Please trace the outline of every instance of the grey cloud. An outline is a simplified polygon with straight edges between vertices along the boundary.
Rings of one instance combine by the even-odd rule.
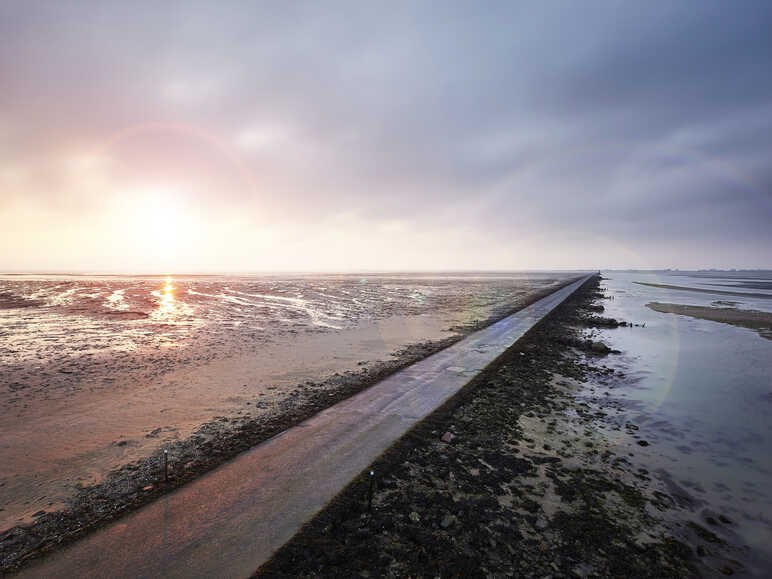
[[[170,181],[186,175],[200,184],[200,202],[227,202],[246,207],[268,197],[282,200],[272,211],[307,222],[350,209],[373,221],[407,215],[418,224],[450,225],[456,215],[501,244],[527,232],[602,230],[628,243],[648,244],[655,229],[658,237],[686,244],[689,235],[752,244],[759,259],[769,251],[770,177],[765,159],[772,157],[772,76],[768,75],[772,59],[772,7],[766,2],[632,2],[514,4],[507,2],[465,3],[251,3],[4,3],[0,10],[0,72],[5,84],[0,101],[0,122],[10,118],[11,135],[2,146],[7,159],[30,164],[75,133],[97,141],[126,126],[160,120],[195,125],[227,142],[252,126],[285,126],[288,135],[280,147],[232,152],[254,177],[247,183],[236,174],[231,161],[208,142],[160,131],[122,142],[114,176],[127,183],[140,167],[143,177]],[[50,188],[40,187],[40,196],[55,195]]]

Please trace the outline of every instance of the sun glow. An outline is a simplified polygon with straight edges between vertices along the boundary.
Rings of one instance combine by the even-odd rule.
[[[174,254],[180,247],[180,239],[186,232],[186,216],[184,207],[181,202],[172,195],[165,192],[152,192],[146,195],[143,211],[146,217],[147,231],[151,239],[162,254]]]
[[[150,187],[125,192],[115,196],[116,204],[109,212],[115,216],[116,226],[112,234],[128,249],[137,254],[144,255],[147,263],[155,270],[173,270],[178,267],[181,255],[187,251],[194,242],[199,227],[187,196],[172,188]]]

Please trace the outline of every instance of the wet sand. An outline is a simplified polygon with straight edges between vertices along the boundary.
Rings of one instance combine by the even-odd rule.
[[[15,405],[6,404],[0,418],[0,452],[7,470],[3,471],[0,492],[2,529],[31,522],[35,513],[60,509],[74,496],[78,487],[100,483],[111,470],[150,455],[160,446],[187,439],[203,425],[214,421],[227,426],[232,421],[244,419],[267,419],[275,414],[282,402],[303,395],[297,389],[307,380],[324,381],[337,374],[354,373],[402,356],[392,356],[395,351],[421,336],[426,342],[439,341],[452,335],[441,320],[400,317],[336,333],[308,335],[267,344],[256,354],[216,360],[202,365],[186,365],[148,381],[118,374],[111,389],[99,389],[77,381],[58,396],[45,396],[45,384],[25,381],[26,389],[40,388],[41,396]]]
[[[765,290],[772,290],[772,282],[768,281],[738,281],[736,282],[702,284],[713,286],[735,288],[756,289]]]
[[[756,330],[763,337],[772,340],[772,313],[753,310],[746,310],[734,308],[721,308],[667,303],[651,302],[645,305],[655,311],[663,313],[671,313],[701,319],[729,324]]]
[[[772,294],[727,291],[723,290],[703,289],[691,287],[680,286],[665,284],[660,284],[636,281],[632,283],[645,286],[693,292],[742,297],[747,297],[763,299],[772,299]]]

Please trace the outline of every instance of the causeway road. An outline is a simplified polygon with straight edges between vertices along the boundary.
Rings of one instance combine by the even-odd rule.
[[[449,347],[390,376],[371,387],[264,442],[205,475],[68,546],[42,558],[22,570],[17,577],[169,578],[212,577],[244,578],[249,576],[353,479],[396,440],[449,399],[592,276],[583,276],[548,296]]]

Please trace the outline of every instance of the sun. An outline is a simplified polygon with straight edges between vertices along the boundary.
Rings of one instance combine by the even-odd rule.
[[[178,250],[180,238],[185,228],[185,210],[181,203],[172,195],[164,191],[154,191],[146,194],[145,203],[146,225],[149,236],[161,252]]]
[[[144,186],[120,191],[106,197],[105,209],[110,219],[104,224],[109,228],[104,231],[104,248],[112,258],[116,269],[123,267],[133,262],[133,269],[142,273],[173,273],[185,268],[199,257],[202,250],[203,231],[207,229],[208,223],[196,208],[190,193],[181,188]]]
[[[189,205],[185,197],[173,189],[157,187],[149,187],[133,191],[126,196],[122,212],[129,235],[133,240],[133,247],[153,261],[159,269],[174,270],[182,253],[188,249],[194,238],[196,229]]]

